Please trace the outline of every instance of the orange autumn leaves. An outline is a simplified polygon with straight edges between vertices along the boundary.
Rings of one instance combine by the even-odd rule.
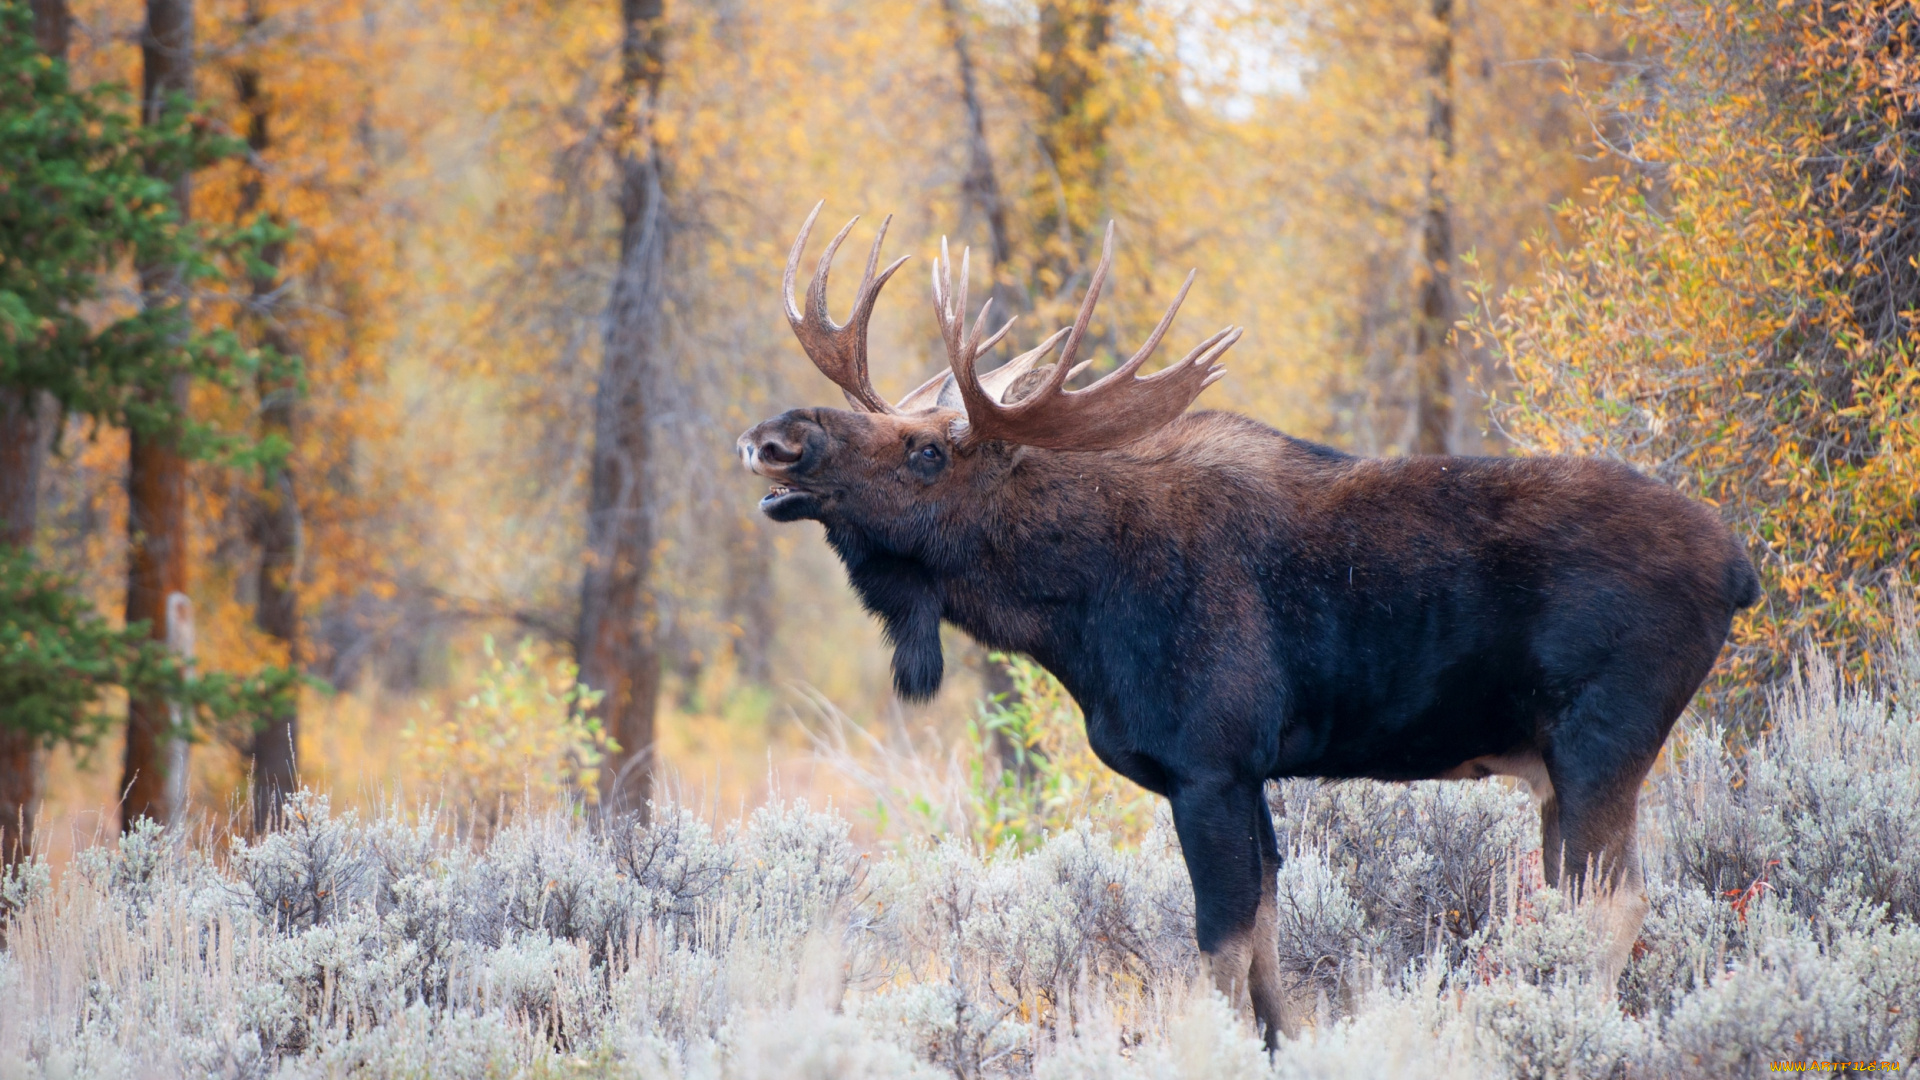
[[[987,228],[964,194],[968,138],[951,29],[967,34],[1013,245],[1000,277],[1027,292],[1026,344],[1070,307],[1100,224],[1117,217],[1125,240],[1102,341],[1138,340],[1188,266],[1201,271],[1181,327],[1248,324],[1228,381],[1202,401],[1367,453],[1404,451],[1420,217],[1429,167],[1427,58],[1437,26],[1431,0],[1128,3],[1066,0],[1043,6],[1074,25],[1107,11],[1107,31],[1041,54],[1042,4],[808,0],[787,5],[670,5],[673,62],[654,137],[672,149],[677,238],[663,527],[657,550],[677,692],[807,679],[838,700],[885,706],[884,655],[831,563],[797,561],[804,538],[762,535],[728,453],[732,435],[777,403],[830,400],[789,339],[772,297],[796,218],[824,193],[834,214],[897,212],[891,250],[926,255],[944,234],[975,247],[976,295],[985,295]],[[1468,389],[1460,448],[1617,454],[1719,503],[1753,541],[1773,598],[1743,629],[1740,678],[1765,674],[1795,638],[1865,642],[1894,569],[1915,570],[1916,374],[1904,301],[1907,139],[1916,81],[1908,5],[1645,4],[1608,18],[1549,0],[1493,0],[1452,10],[1455,147],[1446,181],[1457,244],[1489,286],[1483,351],[1468,337],[1461,368],[1508,405],[1487,439]],[[420,690],[451,695],[484,629],[564,639],[578,595],[580,444],[616,232],[602,130],[619,32],[614,4],[552,0],[413,5],[200,0],[201,92],[235,133],[247,129],[236,81],[258,72],[273,138],[260,157],[197,178],[196,213],[232,221],[257,180],[261,207],[299,230],[286,250],[272,314],[309,372],[293,448],[304,527],[300,583],[314,661],[323,658],[322,624],[363,596],[396,622],[433,603]],[[205,667],[239,670],[279,660],[250,609],[245,512],[255,472],[197,468],[195,577]],[[876,382],[896,395],[940,364],[921,284],[904,277],[875,319]],[[109,431],[61,464],[105,521],[71,548],[89,569],[118,565],[117,442]],[[89,76],[137,80],[139,3],[81,0],[76,64]],[[259,326],[231,299],[209,301],[208,317]],[[750,666],[734,645],[763,631],[768,645]],[[99,602],[119,607],[116,574],[100,572]]]
[[[1514,381],[1500,419],[1524,447],[1549,452],[1612,455],[1633,462],[1719,506],[1749,540],[1770,595],[1738,630],[1732,682],[1764,681],[1801,640],[1844,651],[1857,666],[1870,667],[1890,611],[1884,593],[1920,569],[1920,370],[1915,357],[1920,244],[1910,231],[1920,66],[1914,58],[1915,12],[1912,5],[1840,2],[1781,7],[1735,1],[1635,8],[1628,27],[1658,64],[1605,102],[1621,119],[1602,132],[1625,168],[1594,186],[1589,204],[1568,211],[1577,242],[1544,253],[1541,280],[1496,302],[1480,327],[1511,366]]]

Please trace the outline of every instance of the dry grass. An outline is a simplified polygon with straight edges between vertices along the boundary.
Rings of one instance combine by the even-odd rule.
[[[400,1076],[872,1077],[1605,1076],[1760,1075],[1772,1060],[1913,1060],[1920,1047],[1920,655],[1909,635],[1902,676],[1882,687],[1849,687],[1817,656],[1772,707],[1772,731],[1735,756],[1708,722],[1690,721],[1643,799],[1651,913],[1640,950],[1618,989],[1595,983],[1588,914],[1538,886],[1532,810],[1524,796],[1495,782],[1403,785],[1285,783],[1273,792],[1290,858],[1283,875],[1282,954],[1309,1030],[1268,1061],[1244,1018],[1196,985],[1188,881],[1164,820],[1136,845],[1116,844],[1093,823],[1055,833],[1029,853],[983,856],[968,840],[919,837],[864,851],[839,814],[771,803],[735,821],[661,805],[651,825],[592,828],[577,813],[526,810],[484,838],[442,815],[399,808],[336,812],[321,795],[304,796],[292,829],[252,842],[139,831],[115,845],[84,845],[61,875],[36,868],[5,885],[11,919],[0,977],[0,1076]],[[954,774],[943,765],[924,775],[952,809]],[[914,760],[904,752],[874,765],[896,784]]]

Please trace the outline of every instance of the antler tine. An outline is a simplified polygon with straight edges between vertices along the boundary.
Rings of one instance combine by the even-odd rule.
[[[947,238],[942,236],[940,253],[933,269],[933,285],[937,319],[950,354],[963,343],[964,316],[968,295],[970,248],[963,249],[961,280],[957,297],[953,290],[951,261]]]
[[[986,300],[969,329],[966,319],[970,258],[970,248],[964,248],[957,295],[952,282],[952,266],[947,240],[944,236],[932,276],[933,295],[937,318],[948,353],[949,368],[957,382],[977,389],[979,384],[976,369],[978,357],[996,346],[1010,331],[1015,322],[1012,318],[991,334],[986,333],[993,299]]]
[[[1190,270],[1175,298],[1144,344],[1123,364],[1093,385],[1112,380],[1116,381],[1132,374],[1156,351],[1184,301],[1197,275],[1197,270]]]
[[[1112,264],[1115,223],[1110,220],[1104,234],[1101,258],[1090,281],[1086,295],[1076,317],[1072,332],[1062,353],[1061,366],[1071,366],[1088,327]]]
[[[1089,283],[1087,292],[1057,362],[1046,383],[1014,406],[1017,412],[1030,411],[1060,392],[1069,378],[1085,368],[1089,362],[1076,363],[1077,353],[1088,328],[1112,263],[1115,224],[1110,219],[1104,234],[1101,258]]]
[[[783,276],[782,293],[785,311],[791,324],[798,324],[802,319],[802,314],[796,305],[793,289],[801,256],[815,221],[824,204],[823,200],[816,204],[807,217],[790,251]]]
[[[973,347],[975,357],[990,351],[1009,333],[1017,317],[1011,317],[996,331],[981,341],[981,336],[987,324],[992,301],[991,296],[983,305],[974,323],[969,339],[976,343]]]
[[[844,327],[839,324],[835,324],[829,313],[825,294],[833,261],[840,246],[859,219],[857,215],[845,224],[829,242],[816,266],[816,271],[809,284],[806,301],[807,315],[830,330],[837,331]],[[854,308],[858,309],[859,293],[857,289]],[[863,277],[862,286],[867,283]]]
[[[1059,360],[1043,386],[1016,402],[1002,405],[968,369],[955,365],[955,376],[969,417],[960,438],[967,444],[998,440],[1058,450],[1102,450],[1132,442],[1177,418],[1205,388],[1225,375],[1219,360],[1242,336],[1241,329],[1229,326],[1205,339],[1181,360],[1144,379],[1135,373],[1152,356],[1171,326],[1196,277],[1192,271],[1144,344],[1118,368],[1082,391],[1065,391],[1065,382],[1089,362],[1074,362],[1112,263],[1114,226],[1109,222],[1100,259],[1072,328],[1062,331],[1013,363],[1031,363],[1066,335]]]
[[[839,247],[859,219],[851,219],[828,243],[808,288],[804,312],[796,307],[793,289],[799,261],[822,202],[809,215],[791,249],[783,279],[783,302],[789,323],[816,367],[839,387],[853,406],[868,412],[887,413],[895,412],[872,388],[868,371],[867,340],[868,325],[880,290],[909,257],[897,259],[876,275],[875,271],[891,216],[883,220],[868,257],[847,324],[835,324],[827,308],[826,290],[832,263]]]
[[[944,337],[948,338],[950,344],[970,348],[976,355],[991,350],[1010,330],[1016,319],[1011,318],[990,336],[982,337],[988,322],[992,299],[988,299],[981,308],[969,332],[962,335],[968,301],[970,269],[970,247],[963,249],[961,280],[957,297],[952,292],[950,255],[946,237],[942,236],[940,258],[935,267],[933,285],[936,310]]]
[[[937,323],[950,354],[956,345],[955,324],[956,320],[954,300],[951,289],[951,265],[947,239],[944,235],[941,239],[940,249],[931,269],[931,280]]]

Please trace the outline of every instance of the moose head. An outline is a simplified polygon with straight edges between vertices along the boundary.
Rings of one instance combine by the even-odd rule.
[[[878,269],[889,216],[874,241],[846,324],[831,320],[825,294],[834,256],[858,219],[849,222],[829,241],[807,290],[803,309],[795,303],[794,282],[819,206],[814,207],[789,253],[782,288],[787,319],[814,365],[841,389],[851,409],[796,408],[757,425],[737,441],[744,465],[773,483],[760,508],[774,521],[819,520],[867,608],[880,616],[894,648],[895,689],[909,701],[930,698],[942,682],[939,619],[956,617],[951,595],[943,601],[933,579],[980,570],[983,560],[1017,542],[1009,530],[1048,518],[1032,484],[1013,485],[1014,467],[1035,453],[1083,457],[1135,443],[1179,417],[1205,387],[1225,375],[1218,360],[1242,335],[1230,326],[1203,340],[1178,362],[1148,377],[1137,374],[1162,342],[1193,282],[1192,272],[1143,346],[1114,370],[1082,390],[1068,390],[1066,382],[1089,365],[1078,358],[1113,259],[1113,226],[1107,228],[1103,250],[1074,323],[993,371],[980,375],[975,364],[1009,333],[1013,320],[987,334],[990,300],[967,325],[968,253],[963,250],[957,288],[945,241],[931,271],[934,307],[949,367],[891,405],[873,389],[869,377],[868,324],[880,291],[907,258]],[[980,605],[980,621],[966,625],[974,636],[995,647],[1032,648],[1032,642],[1016,628],[1025,605],[1017,595],[1000,595]],[[1058,348],[1058,360],[1042,364]]]
[[[782,284],[787,318],[811,361],[844,392],[851,409],[794,409],[756,426],[738,440],[746,467],[774,482],[760,508],[775,521],[813,519],[880,537],[911,550],[937,542],[939,527],[957,513],[977,515],[1014,456],[1028,446],[1054,451],[1102,451],[1131,443],[1181,415],[1203,389],[1224,375],[1218,359],[1240,338],[1241,330],[1227,326],[1195,346],[1182,360],[1151,376],[1137,375],[1167,333],[1194,279],[1192,272],[1145,343],[1126,362],[1084,390],[1067,390],[1066,383],[1091,363],[1077,360],[1112,263],[1113,226],[1107,228],[1102,256],[1074,322],[992,372],[977,373],[977,361],[1008,335],[1013,319],[986,335],[991,302],[984,303],[970,328],[966,325],[968,253],[963,250],[957,292],[945,240],[931,273],[934,306],[950,367],[891,405],[874,390],[869,379],[868,326],[879,293],[907,256],[876,272],[890,217],[883,222],[868,257],[847,324],[835,324],[827,310],[826,287],[834,255],[859,218],[850,221],[829,242],[807,289],[804,308],[796,307],[793,288],[800,260],[820,207],[815,206],[791,249]],[[1058,362],[1041,364],[1058,347]]]

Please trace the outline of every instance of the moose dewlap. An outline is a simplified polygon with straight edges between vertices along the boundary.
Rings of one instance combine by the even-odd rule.
[[[1225,412],[1187,412],[1242,331],[1226,327],[1153,376],[1138,375],[1171,325],[1193,275],[1138,352],[1086,389],[1066,389],[1112,261],[1112,226],[1075,322],[993,372],[978,374],[975,364],[1012,326],[987,334],[987,308],[968,326],[965,253],[956,294],[944,243],[933,269],[933,301],[951,368],[891,405],[871,388],[866,331],[879,291],[906,259],[878,271],[883,222],[845,325],[833,323],[824,300],[829,267],[852,222],[829,242],[799,310],[792,285],[818,206],[791,249],[783,287],[788,318],[811,360],[843,391],[852,409],[796,408],[757,425],[738,440],[745,466],[773,483],[760,508],[775,521],[817,520],[894,649],[894,685],[905,698],[929,698],[942,682],[939,622],[950,621],[989,648],[1023,652],[1053,673],[1084,709],[1090,746],[1113,769],[1168,800],[1195,891],[1197,943],[1230,1000],[1248,995],[1270,1043],[1289,1029],[1276,960],[1274,898],[1280,855],[1261,785],[1270,778],[1470,779],[1499,773],[1524,778],[1539,802],[1549,880],[1592,893],[1611,917],[1606,971],[1620,970],[1645,911],[1634,839],[1637,790],[1671,728],[1718,656],[1735,612],[1759,599],[1758,577],[1741,547],[1711,510],[1618,463],[1560,458],[1357,458]]]

